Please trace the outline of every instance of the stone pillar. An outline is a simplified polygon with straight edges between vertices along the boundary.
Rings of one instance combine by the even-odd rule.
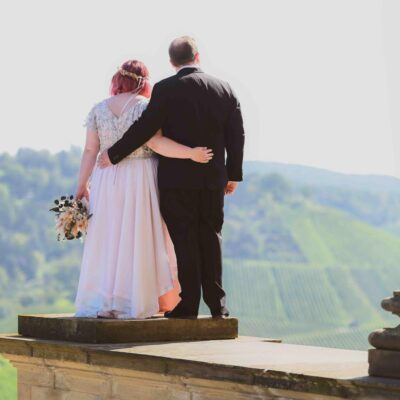
[[[368,360],[369,362],[369,374],[375,376],[393,378],[400,378],[400,325],[393,328],[385,328],[377,330],[371,333],[368,338],[369,342],[374,348],[369,350]],[[381,305],[383,309],[396,315],[400,316],[400,291],[393,291],[393,297],[383,298]]]

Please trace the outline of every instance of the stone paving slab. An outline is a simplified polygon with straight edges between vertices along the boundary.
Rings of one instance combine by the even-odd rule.
[[[234,318],[214,319],[210,317],[202,316],[195,320],[187,319],[169,319],[158,316],[148,319],[139,319],[123,320],[99,318],[77,318],[70,314],[26,314],[18,316],[18,333],[26,337],[31,337],[40,339],[57,340],[88,343],[117,343],[140,342],[156,342],[210,340],[235,339],[238,335],[238,320]]]

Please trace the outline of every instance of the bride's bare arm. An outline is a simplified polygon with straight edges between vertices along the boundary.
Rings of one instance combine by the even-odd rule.
[[[162,131],[160,130],[145,144],[155,152],[164,156],[172,158],[189,159],[201,163],[208,163],[212,159],[213,155],[212,150],[205,147],[200,147],[192,148],[178,143],[162,135]]]
[[[88,129],[86,135],[86,141],[85,146],[82,157],[79,175],[77,188],[75,196],[76,199],[80,199],[84,196],[89,201],[89,195],[88,184],[89,178],[92,172],[96,162],[96,159],[100,149],[100,144],[97,132],[92,130]]]

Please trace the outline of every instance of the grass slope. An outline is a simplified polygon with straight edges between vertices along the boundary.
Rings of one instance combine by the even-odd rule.
[[[17,399],[17,383],[16,372],[15,368],[13,368],[9,362],[0,356],[0,400],[13,400]]]

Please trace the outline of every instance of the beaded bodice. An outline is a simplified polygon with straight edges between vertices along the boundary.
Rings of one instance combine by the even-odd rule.
[[[141,99],[132,106],[123,111],[120,116],[116,116],[109,107],[105,99],[94,106],[87,116],[84,126],[93,131],[97,132],[100,142],[100,150],[101,152],[109,148],[120,139],[132,124],[137,120],[148,105],[148,99]],[[150,157],[154,154],[152,150],[145,145],[143,145],[125,158],[146,158]]]

